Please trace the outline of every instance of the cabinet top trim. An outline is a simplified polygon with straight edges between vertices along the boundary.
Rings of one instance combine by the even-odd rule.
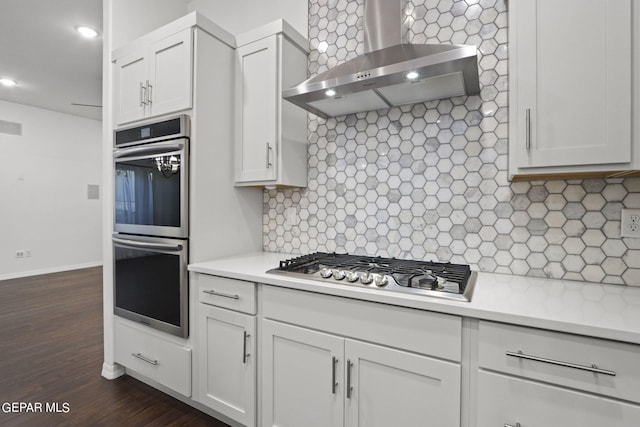
[[[128,55],[133,51],[156,40],[164,38],[188,28],[197,27],[201,29],[231,48],[235,49],[236,45],[234,36],[230,33],[198,12],[194,11],[174,21],[148,33],[112,51],[112,61]]]
[[[268,37],[275,34],[282,34],[293,43],[297,47],[302,50],[307,54],[309,53],[309,44],[307,38],[294,29],[289,23],[282,19],[278,19],[269,23],[236,36],[236,42],[238,47],[248,44],[260,39]]]

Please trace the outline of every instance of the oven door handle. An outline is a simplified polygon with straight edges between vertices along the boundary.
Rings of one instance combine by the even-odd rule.
[[[168,244],[156,243],[142,242],[124,239],[117,238],[113,237],[112,240],[113,242],[126,246],[143,249],[158,250],[164,250],[169,251],[178,252],[183,250],[183,244]]]
[[[170,144],[156,145],[150,145],[123,149],[117,150],[113,152],[113,157],[118,158],[129,157],[141,155],[146,155],[161,154],[171,152],[179,151],[184,149],[184,143],[168,143]]]

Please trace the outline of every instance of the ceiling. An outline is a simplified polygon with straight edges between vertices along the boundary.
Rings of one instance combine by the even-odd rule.
[[[94,119],[101,120],[102,109],[90,106],[75,106],[71,104],[101,105],[102,95],[102,0],[3,0],[0,4],[0,77],[10,78],[18,82],[18,86],[10,87],[0,86],[0,100],[15,102]],[[96,39],[82,38],[74,28],[82,25],[96,29],[100,33]]]

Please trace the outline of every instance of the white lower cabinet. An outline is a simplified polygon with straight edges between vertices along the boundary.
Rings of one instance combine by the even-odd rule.
[[[533,427],[552,426],[575,427],[600,427],[604,426],[627,427],[640,425],[640,374],[637,367],[640,359],[640,346],[595,338],[485,321],[480,321],[478,331],[478,358],[477,387],[473,387],[476,401],[475,427],[510,426]]]
[[[262,396],[263,426],[294,427],[304,426],[309,427],[324,427],[341,426],[343,418],[343,399],[344,383],[342,379],[344,370],[343,349],[343,339],[332,335],[292,326],[264,319],[262,323],[262,350],[261,354],[263,371]],[[335,387],[331,383],[334,377],[339,384]]]
[[[444,427],[460,425],[460,365],[390,348],[347,339],[345,343],[346,373],[348,392],[345,407],[345,425],[365,427],[412,426],[423,426]]]
[[[256,390],[256,316],[236,312],[200,303],[199,310],[199,349],[200,385],[199,396],[202,403],[222,414],[249,427],[255,426]]]
[[[131,326],[127,323],[117,320],[114,327],[115,347],[115,362],[130,370],[146,377],[187,397],[191,397],[191,349],[162,337],[162,333],[149,330],[144,326]]]
[[[460,365],[412,353],[263,319],[262,338],[263,381],[262,392],[263,426],[294,427],[300,426],[321,427],[340,426],[385,427],[390,425],[451,427],[460,425]]]
[[[640,422],[640,406],[571,390],[488,372],[479,372],[478,392],[478,408],[476,422],[478,427],[495,426],[547,427],[552,426],[575,427],[637,427]]]

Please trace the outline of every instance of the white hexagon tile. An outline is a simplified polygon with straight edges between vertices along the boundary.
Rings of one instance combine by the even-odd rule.
[[[405,5],[404,36],[406,42],[471,44],[479,47],[481,94],[349,115],[325,120],[309,114],[308,188],[264,191],[264,250],[297,253],[328,251],[466,263],[482,271],[632,285],[640,285],[640,239],[620,238],[620,208],[640,208],[640,178],[523,182],[510,183],[507,179],[508,92],[506,0],[409,0]],[[363,52],[362,0],[309,0],[310,75],[316,75]],[[291,223],[284,214],[288,207],[294,209],[298,219]]]

